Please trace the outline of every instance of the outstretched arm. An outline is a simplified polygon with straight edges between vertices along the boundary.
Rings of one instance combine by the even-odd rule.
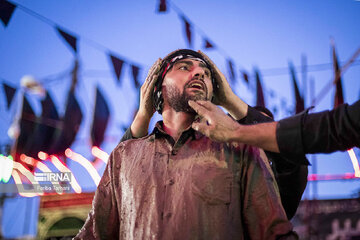
[[[345,104],[332,110],[309,114],[299,114],[279,121],[276,132],[277,136],[277,141],[281,152],[294,154],[315,153],[328,153],[336,151],[343,151],[351,148],[355,146],[360,147],[360,100],[351,105]]]
[[[277,122],[264,123],[253,125],[242,125],[238,124],[229,117],[212,103],[204,101],[189,101],[189,105],[202,117],[201,121],[193,123],[193,128],[201,132],[216,141],[226,142],[227,141],[237,141],[253,145],[269,151],[295,155],[310,153],[327,153],[337,151],[343,151],[355,146],[360,146],[360,100],[351,105],[342,105],[333,110],[310,114],[305,113],[281,120]]]
[[[225,114],[222,110],[210,102],[208,101],[189,101],[189,105],[202,117],[199,121],[193,123],[192,126],[195,130],[202,132],[203,134],[216,141],[223,142],[228,142],[235,141],[242,142],[259,147],[272,152],[279,152],[279,148],[276,139],[276,128],[277,122],[264,123],[253,125],[242,125],[238,123]]]

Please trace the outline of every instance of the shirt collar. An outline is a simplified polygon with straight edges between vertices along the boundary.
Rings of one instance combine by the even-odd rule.
[[[156,136],[154,137],[169,136],[164,130],[163,127],[163,121],[158,121],[155,126],[151,134],[153,134]],[[199,132],[195,131],[194,129],[190,127],[189,129],[184,131],[181,136],[181,138],[187,138],[191,137],[194,139],[198,139],[202,136],[204,136]]]

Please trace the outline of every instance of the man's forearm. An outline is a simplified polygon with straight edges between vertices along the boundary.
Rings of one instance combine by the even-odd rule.
[[[225,105],[223,106],[228,112],[235,120],[239,120],[245,117],[246,117],[248,110],[248,105],[243,101],[236,95],[235,94],[231,94],[231,96],[229,96],[227,101]]]
[[[277,122],[271,122],[267,123],[263,123],[254,125],[243,125],[239,124],[237,130],[232,134],[231,141],[235,141],[244,143],[256,146],[265,150],[275,152],[279,152],[279,149],[276,138],[276,128]]]
[[[146,136],[148,133],[148,129],[150,121],[150,118],[147,117],[140,114],[136,114],[136,115],[133,122],[132,123],[130,129],[131,129],[131,133],[134,138],[138,138]]]

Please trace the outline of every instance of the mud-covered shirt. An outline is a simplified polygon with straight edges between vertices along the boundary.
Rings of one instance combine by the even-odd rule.
[[[153,132],[148,136],[121,142],[113,151],[95,195],[92,208],[84,225],[75,239],[220,239],[275,239],[282,236],[286,239],[295,239],[296,235],[292,233],[292,225],[288,220],[281,204],[277,186],[265,155],[262,150],[247,145],[235,143],[218,143],[191,129],[184,131],[177,142],[162,130],[162,122],[158,122]]]

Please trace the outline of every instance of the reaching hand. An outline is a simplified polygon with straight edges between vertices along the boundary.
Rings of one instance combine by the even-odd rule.
[[[140,104],[138,113],[145,117],[149,118],[150,120],[155,111],[153,105],[153,96],[154,86],[158,77],[161,63],[162,61],[160,57],[153,65],[150,69],[148,73],[147,77],[140,90]]]
[[[230,113],[233,118],[237,120],[241,119],[247,115],[248,105],[237,96],[232,90],[226,78],[212,61],[209,57],[199,50],[198,52],[202,55],[205,60],[211,65],[216,83],[214,87],[214,98],[212,102],[223,107]]]
[[[200,115],[200,120],[192,123],[192,128],[200,132],[215,141],[221,142],[225,142],[232,141],[235,133],[239,126],[239,124],[228,116],[219,108],[215,105],[208,101],[189,101],[189,105]]]
[[[206,61],[210,64],[213,71],[214,76],[216,84],[215,83],[214,90],[214,98],[213,102],[217,105],[219,105],[225,108],[227,108],[230,103],[230,98],[234,96],[235,95],[232,90],[226,78],[208,56],[199,50],[198,49],[198,53],[200,53]]]
[[[158,77],[162,60],[160,57],[153,65],[150,69],[147,77],[140,90],[140,104],[139,109],[131,125],[131,132],[133,136],[137,138],[141,137],[146,136],[148,132],[148,128],[151,118],[155,111],[153,104],[153,93],[155,84]]]

